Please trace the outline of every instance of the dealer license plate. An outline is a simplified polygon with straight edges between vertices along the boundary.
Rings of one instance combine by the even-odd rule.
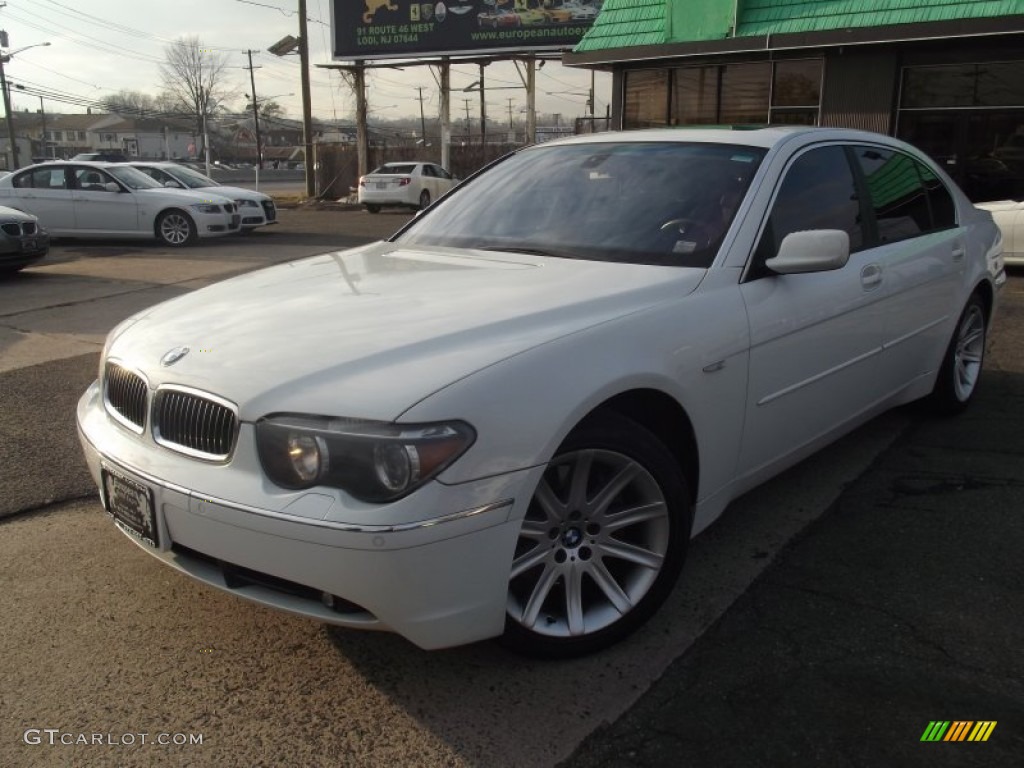
[[[104,494],[107,511],[111,514],[119,528],[143,542],[153,547],[158,547],[158,536],[152,492],[148,487],[108,470],[103,471]]]
[[[388,185],[387,184],[386,182],[377,182],[376,184],[376,188],[381,190],[386,189]]]
[[[23,240],[22,243],[22,249],[28,251],[32,251],[37,248],[37,244],[36,240]]]

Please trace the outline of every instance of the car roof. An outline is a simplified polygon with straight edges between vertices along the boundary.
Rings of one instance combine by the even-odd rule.
[[[576,136],[545,142],[542,146],[577,143],[601,143],[611,141],[622,143],[661,142],[709,143],[741,145],[770,149],[796,137],[809,137],[824,140],[830,138],[841,140],[858,138],[864,140],[871,138],[893,144],[897,143],[890,137],[864,131],[806,126],[688,126],[608,132]]]
[[[93,160],[73,160],[49,160],[45,162],[26,166],[11,173],[18,173],[26,170],[45,167],[47,168],[75,166],[100,168],[104,168],[130,165],[130,163],[124,162]]]

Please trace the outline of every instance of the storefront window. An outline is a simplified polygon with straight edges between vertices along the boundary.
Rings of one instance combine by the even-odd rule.
[[[817,123],[820,100],[822,64],[821,58],[773,62],[760,62],[677,68],[672,70],[672,124],[684,125],[717,124],[761,124],[772,123],[813,125]]]
[[[904,109],[986,107],[1011,106],[1024,107],[1024,61],[1012,61],[940,66],[911,67],[905,68],[901,105]]]
[[[724,124],[763,124],[768,120],[771,67],[771,62],[748,64],[731,64],[723,66],[721,85],[721,95],[720,122]]]
[[[669,71],[664,69],[658,70],[637,70],[627,72],[625,80],[625,99],[623,121],[623,128],[630,129],[664,126],[668,124],[668,89]]]
[[[675,124],[686,125],[715,124],[719,122],[718,115],[719,67],[687,67],[673,70],[674,90],[673,99]]]

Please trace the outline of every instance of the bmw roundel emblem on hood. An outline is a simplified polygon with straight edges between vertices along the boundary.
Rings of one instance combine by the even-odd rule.
[[[191,349],[187,346],[181,346],[170,349],[161,359],[161,365],[168,367],[174,364],[188,354]]]

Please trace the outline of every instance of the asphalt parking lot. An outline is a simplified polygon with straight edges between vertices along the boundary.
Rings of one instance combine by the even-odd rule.
[[[571,766],[1020,765],[1024,760],[1024,631],[1021,564],[1024,432],[1024,276],[1014,275],[1006,288],[978,400],[962,418],[935,421],[910,408],[888,414],[734,504],[722,519],[694,543],[679,587],[656,619],[622,646],[590,658],[556,665],[522,660],[488,644],[427,654],[392,636],[331,630],[243,603],[168,572],[113,530],[97,501],[74,438],[73,403],[94,376],[103,336],[121,317],[149,304],[251,269],[386,236],[409,215],[323,209],[285,210],[277,228],[175,252],[142,243],[60,242],[48,261],[0,284],[0,572],[4,654],[0,669],[0,765],[134,765]],[[922,743],[922,732],[932,720],[997,722],[985,743]],[[142,734],[202,734],[203,744],[142,744]],[[102,734],[108,743],[47,744],[46,729],[65,735]]]

